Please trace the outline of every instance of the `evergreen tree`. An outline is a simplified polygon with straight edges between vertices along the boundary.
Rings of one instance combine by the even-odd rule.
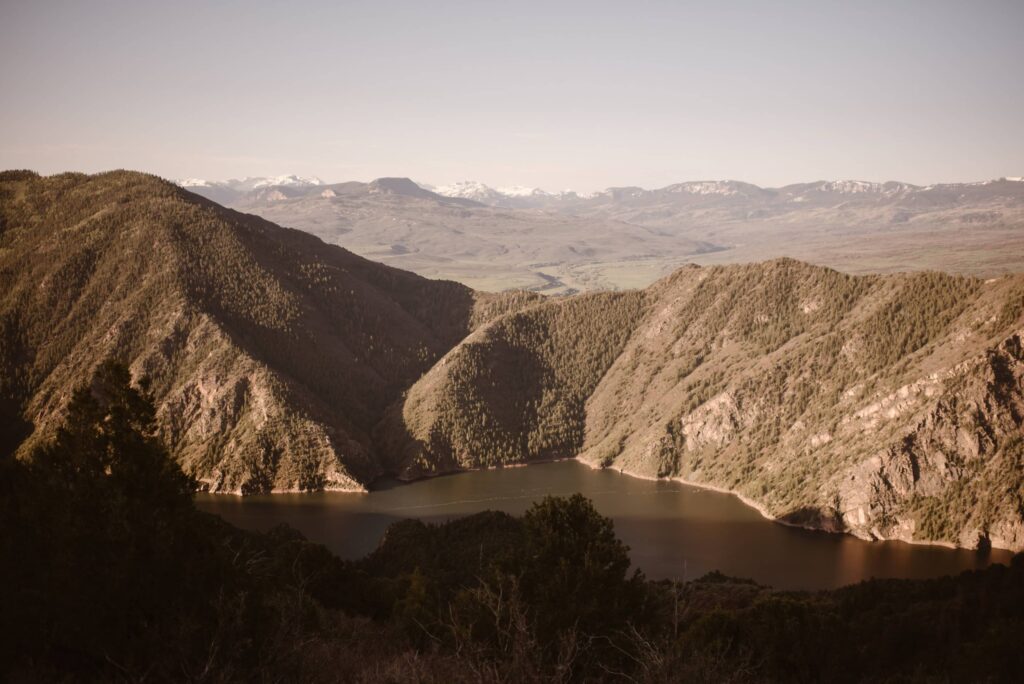
[[[153,403],[143,384],[133,388],[127,368],[109,361],[98,369],[92,381],[74,391],[65,420],[52,442],[35,450],[27,466],[17,462],[6,462],[3,472],[5,494],[3,572],[5,589],[16,589],[5,603],[9,629],[20,634],[15,641],[36,648],[50,648],[49,658],[76,662],[111,663],[127,668],[129,654],[145,663],[162,648],[158,626],[174,624],[176,616],[197,610],[197,590],[218,574],[196,529],[202,525],[192,503],[193,480],[183,474],[156,436]]]

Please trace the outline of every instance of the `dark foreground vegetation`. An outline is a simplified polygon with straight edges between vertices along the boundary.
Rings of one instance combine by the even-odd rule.
[[[54,440],[21,462],[4,452],[0,466],[0,681],[335,681],[352,682],[709,681],[1018,681],[1024,669],[1024,554],[1005,565],[931,581],[872,581],[834,591],[810,593],[783,592],[714,574],[689,583],[650,582],[631,570],[627,550],[584,497],[545,499],[521,518],[486,512],[436,527],[410,520],[393,525],[378,550],[359,562],[344,562],[285,526],[263,535],[244,532],[193,508],[192,486],[156,438],[153,406],[145,387],[133,387],[125,368],[108,363],[73,397],[65,424]],[[7,430],[3,450],[10,452],[18,432]]]

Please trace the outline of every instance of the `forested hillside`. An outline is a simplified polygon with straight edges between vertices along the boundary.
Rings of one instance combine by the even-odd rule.
[[[367,261],[309,235],[220,207],[155,177],[129,172],[41,177],[29,171],[0,175],[0,409],[6,414],[2,438],[12,446],[35,426],[21,453],[51,434],[69,399],[72,382],[113,357],[151,384],[160,434],[187,474],[211,490],[241,492],[363,488],[384,473],[409,478],[463,469],[570,457],[648,477],[672,477],[737,492],[771,516],[792,523],[880,538],[1024,549],[1024,351],[1024,275],[985,280],[933,272],[854,276],[788,259],[739,266],[685,267],[644,290],[545,298],[529,293],[479,294],[452,282],[433,281]]]
[[[543,303],[500,318],[471,335],[421,379],[378,428],[384,454],[397,460],[388,466],[406,477],[443,470],[491,466],[542,459],[575,457],[583,445],[584,405],[597,383],[615,359],[644,311],[645,295],[641,290],[622,293],[602,293]]]
[[[1021,434],[1024,411],[1024,358],[1021,347],[1024,278],[1016,276],[986,281],[937,273],[854,277],[787,259],[747,266],[684,268],[641,293],[583,296],[564,302],[553,301],[495,321],[460,344],[410,391],[402,408],[402,426],[386,423],[390,436],[408,434],[402,467],[407,476],[482,464],[579,455],[585,462],[648,477],[674,477],[739,492],[767,514],[797,524],[853,532],[864,537],[938,541],[971,547],[990,544],[1013,549],[1024,548],[1024,475]]]
[[[41,177],[28,171],[0,175],[0,395],[11,421],[20,416],[35,424],[35,440],[50,434],[69,397],[71,383],[108,358],[121,360],[152,383],[161,434],[188,473],[213,490],[247,492],[292,489],[358,489],[382,472],[369,435],[387,405],[483,319],[526,302],[528,295],[478,295],[456,283],[427,280],[406,272],[375,264],[299,231],[283,229],[259,218],[227,210],[155,177],[129,172]]]

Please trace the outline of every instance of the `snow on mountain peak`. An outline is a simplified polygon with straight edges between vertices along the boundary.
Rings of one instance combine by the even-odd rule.
[[[675,184],[666,188],[669,192],[676,193],[685,193],[697,195],[719,195],[728,196],[737,194],[737,190],[733,181],[692,181]]]
[[[432,188],[433,192],[442,196],[469,199],[481,199],[492,197],[496,194],[495,190],[484,184],[477,181],[466,180],[449,184],[438,186]]]
[[[184,179],[179,179],[172,182],[181,187],[211,187],[213,184],[206,180],[195,178],[188,178]]]
[[[270,177],[246,178],[243,182],[252,182],[250,187],[254,188],[277,186],[295,186],[299,187],[308,186],[318,186],[324,184],[318,177],[304,177],[292,174],[285,175]]]
[[[173,182],[182,187],[225,188],[241,192],[249,191],[269,187],[283,186],[298,187],[309,187],[323,185],[323,181],[315,177],[305,177],[292,174],[269,177],[247,177],[240,179],[232,179],[224,181],[211,181],[195,178],[180,179]]]
[[[550,194],[538,188],[516,185],[498,188],[497,192],[508,197],[517,197],[550,196]]]
[[[831,181],[822,183],[818,189],[824,192],[836,192],[842,194],[853,194],[871,192],[879,192],[882,188],[881,184],[872,182],[852,180],[841,180],[837,181]]]
[[[551,197],[552,195],[538,188],[515,185],[493,188],[479,181],[465,180],[432,188],[434,192],[443,196],[458,198],[470,199],[483,202],[506,199],[514,199],[536,197]]]
[[[829,192],[841,194],[855,194],[872,193],[888,195],[897,195],[915,189],[915,186],[898,182],[891,182],[883,183],[854,180],[823,181],[816,189],[822,192]]]

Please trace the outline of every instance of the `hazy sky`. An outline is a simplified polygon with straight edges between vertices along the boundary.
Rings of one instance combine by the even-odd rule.
[[[694,2],[501,2],[257,2],[0,0],[0,168],[27,167],[43,172],[134,168],[172,177],[220,178],[295,173],[336,181],[400,175],[435,184],[471,178],[493,185],[520,184],[586,190],[629,184],[656,187],[683,180],[733,178],[770,186],[829,177],[928,183],[1024,175],[1024,1]]]

